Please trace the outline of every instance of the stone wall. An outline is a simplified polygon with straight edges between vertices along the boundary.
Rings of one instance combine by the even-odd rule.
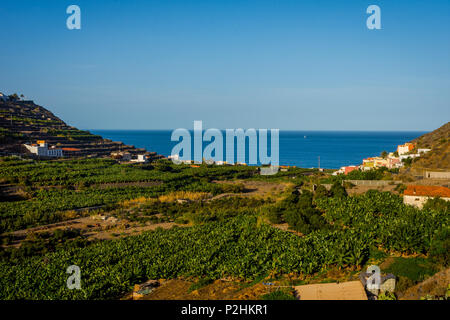
[[[355,185],[360,186],[383,186],[395,184],[399,184],[401,183],[400,181],[388,180],[345,180],[345,182],[349,182]]]
[[[450,181],[450,172],[448,171],[441,171],[443,172],[437,171],[425,171],[424,178],[437,179],[449,179]]]

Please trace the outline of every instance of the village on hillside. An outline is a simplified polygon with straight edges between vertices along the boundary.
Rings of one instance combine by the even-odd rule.
[[[418,158],[432,150],[429,148],[419,148],[413,143],[408,142],[397,146],[397,151],[388,153],[384,151],[380,156],[364,158],[361,165],[357,165],[343,166],[332,174],[333,176],[342,175],[347,175],[354,171],[366,171],[384,168],[389,169],[401,169],[405,164],[410,164],[413,159]],[[444,185],[424,185],[416,185],[409,183],[403,193],[404,203],[422,208],[428,199],[439,198],[448,201],[450,200],[450,190],[448,184]],[[435,179],[446,182],[450,181],[450,171],[440,170],[423,170],[423,174],[415,177],[420,180],[431,181]],[[355,183],[363,183],[363,181],[358,181]]]
[[[342,174],[347,174],[354,170],[362,170],[364,171],[378,168],[385,167],[389,169],[399,168],[403,167],[404,163],[408,161],[408,159],[413,159],[421,156],[421,155],[431,151],[431,149],[425,148],[418,148],[416,151],[415,145],[408,142],[402,145],[398,145],[397,150],[394,152],[386,153],[388,152],[383,152],[381,156],[371,157],[366,158],[362,160],[362,164],[358,165],[343,166],[340,169],[333,173],[333,175]]]

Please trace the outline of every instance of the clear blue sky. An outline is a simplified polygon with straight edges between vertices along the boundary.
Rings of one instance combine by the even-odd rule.
[[[432,130],[450,120],[450,1],[317,1],[263,1],[191,1],[187,0],[143,1],[42,1],[0,0],[0,91],[7,93],[18,92],[46,107],[70,124],[87,129],[149,129],[192,128],[194,120],[203,120],[204,127],[229,128],[271,128],[309,130]],[[66,7],[72,4],[80,5],[82,17],[82,29],[69,31],[66,27]],[[366,9],[371,3],[381,6],[382,30],[367,30],[366,25]]]

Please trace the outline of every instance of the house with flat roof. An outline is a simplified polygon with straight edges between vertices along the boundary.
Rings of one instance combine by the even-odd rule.
[[[24,144],[25,148],[30,152],[38,156],[47,157],[63,157],[63,150],[59,148],[56,148],[53,146],[49,148],[47,143],[43,140],[39,140],[38,139],[37,144]]]
[[[129,160],[132,162],[144,163],[148,162],[148,158],[146,154],[138,154],[136,157],[136,158]]]
[[[398,154],[401,155],[405,154],[413,150],[414,148],[414,144],[412,143],[406,143],[402,145],[398,145],[397,150]]]

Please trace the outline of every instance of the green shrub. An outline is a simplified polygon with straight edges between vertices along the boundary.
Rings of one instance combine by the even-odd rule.
[[[318,199],[328,197],[328,191],[325,186],[321,185],[318,185],[316,191],[315,189],[314,199]]]
[[[206,277],[205,278],[201,278],[196,282],[192,284],[191,285],[188,290],[189,293],[195,290],[197,290],[210,284],[213,282],[213,279]]]
[[[263,215],[268,219],[270,223],[277,224],[282,223],[283,221],[283,216],[282,212],[279,207],[273,206],[272,207],[266,208],[263,211]]]
[[[437,233],[432,242],[429,253],[429,256],[432,261],[440,265],[447,267],[450,265],[450,231],[447,229],[443,229],[442,231]]]
[[[278,291],[274,291],[261,296],[261,299],[264,300],[296,300],[292,292],[288,292],[285,290],[276,290]]]
[[[406,190],[407,186],[403,184],[399,184],[393,189],[396,191],[401,194],[404,194],[402,193]]]
[[[425,280],[425,278],[434,274],[438,271],[434,265],[428,260],[424,258],[410,258],[396,257],[392,263],[383,271],[387,272],[392,273],[396,276],[405,277],[413,281],[414,283]]]
[[[347,193],[345,189],[340,183],[336,182],[332,185],[332,186],[330,190],[330,195],[335,198],[343,198],[347,197]]]
[[[397,300],[397,299],[394,293],[389,292],[385,292],[378,295],[378,300]]]
[[[450,201],[447,201],[438,197],[436,198],[429,198],[422,208],[426,211],[430,210],[441,211],[441,212],[450,213]]]

